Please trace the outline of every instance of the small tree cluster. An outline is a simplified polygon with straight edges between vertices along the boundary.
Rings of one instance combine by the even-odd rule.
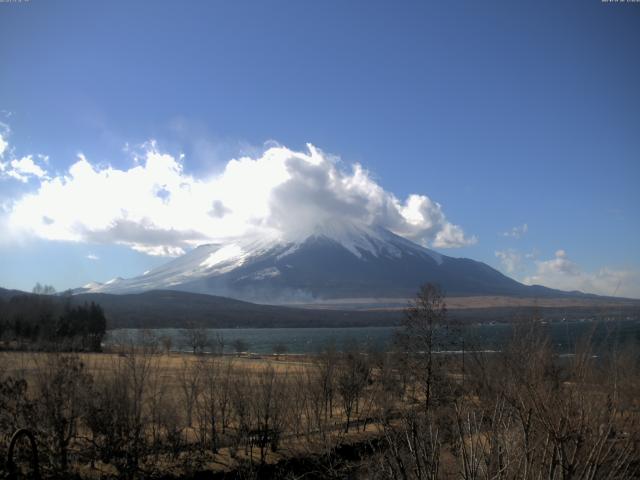
[[[104,312],[100,306],[92,302],[87,304],[73,306],[69,298],[62,299],[44,295],[18,295],[5,302],[0,302],[0,340],[4,339],[6,346],[15,343],[19,346],[30,345],[34,347],[51,348],[58,348],[91,351],[99,351],[106,331],[106,318]]]

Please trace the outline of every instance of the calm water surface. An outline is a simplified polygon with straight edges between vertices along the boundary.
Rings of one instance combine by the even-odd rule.
[[[248,343],[250,352],[259,354],[272,353],[276,345],[285,345],[288,352],[297,354],[316,353],[328,345],[333,343],[339,350],[353,342],[378,349],[385,349],[390,346],[396,327],[354,327],[347,328],[264,328],[207,329],[209,338],[214,339],[220,334],[224,340],[225,352],[233,352],[232,344],[234,340],[241,339]],[[590,333],[595,347],[600,348],[622,343],[634,343],[640,345],[640,320],[629,320],[612,322],[566,322],[543,325],[541,328],[548,332],[554,347],[559,353],[572,353],[578,339]],[[485,324],[465,326],[464,330],[454,327],[442,332],[440,346],[442,350],[453,351],[461,349],[463,338],[465,349],[488,350],[501,350],[514,335],[514,326],[510,324]],[[144,341],[146,335],[150,334],[157,338],[170,337],[173,351],[189,351],[186,337],[181,329],[158,329],[147,331],[136,329],[119,329],[109,331],[105,343],[110,346],[128,342],[139,343]]]

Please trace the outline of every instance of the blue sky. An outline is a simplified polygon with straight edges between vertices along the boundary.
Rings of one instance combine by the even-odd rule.
[[[346,176],[356,162],[369,172],[367,178],[408,208],[407,197],[416,193],[439,203],[446,218],[438,226],[454,225],[464,232],[463,239],[437,251],[484,261],[517,279],[559,287],[640,296],[640,214],[640,54],[640,4],[613,4],[589,1],[481,2],[285,2],[95,2],[35,0],[0,4],[0,133],[6,144],[0,176],[0,216],[4,233],[0,243],[0,286],[29,289],[37,280],[62,289],[117,276],[133,276],[168,260],[157,251],[135,249],[112,231],[110,235],[56,235],[28,228],[31,217],[17,218],[16,207],[28,194],[37,195],[44,183],[65,177],[81,152],[96,171],[108,167],[125,173],[154,154],[166,154],[180,164],[181,174],[195,181],[222,176],[230,159],[245,156],[258,160],[271,145],[282,145],[294,152],[306,152],[309,141],[328,159],[339,155]],[[422,228],[411,237],[433,247],[437,231]],[[99,200],[78,198],[66,206],[66,212]]]

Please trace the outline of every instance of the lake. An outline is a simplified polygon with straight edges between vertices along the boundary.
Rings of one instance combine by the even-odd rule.
[[[316,353],[331,343],[340,349],[353,342],[383,350],[390,346],[396,327],[353,327],[349,328],[248,328],[207,329],[209,338],[214,339],[220,334],[224,340],[225,352],[229,353],[233,351],[232,344],[234,340],[241,339],[247,343],[249,352],[260,354],[272,353],[276,345],[286,345],[288,353],[299,354]],[[554,348],[560,353],[571,353],[574,349],[577,340],[593,330],[592,340],[596,348],[629,342],[640,344],[640,319],[606,322],[596,322],[584,321],[551,323],[540,326],[549,334]],[[441,335],[440,349],[448,351],[460,350],[464,338],[465,349],[486,350],[501,350],[513,336],[515,327],[511,324],[482,324],[465,326],[463,331],[460,327],[452,327]],[[172,349],[176,351],[189,351],[187,340],[182,329],[157,329],[153,330],[127,329],[109,330],[104,343],[109,346],[130,342],[135,344],[144,341],[145,335],[150,334],[159,339],[165,336],[171,338]]]

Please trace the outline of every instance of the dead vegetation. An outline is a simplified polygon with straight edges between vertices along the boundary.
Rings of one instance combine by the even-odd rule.
[[[639,354],[633,345],[615,345],[606,351],[594,351],[589,337],[578,344],[574,356],[559,357],[534,321],[517,330],[510,345],[502,353],[439,354],[435,329],[447,321],[444,300],[437,288],[425,287],[408,313],[394,352],[376,352],[352,344],[342,352],[329,345],[319,355],[303,358],[279,355],[269,359],[201,354],[202,333],[194,334],[194,354],[167,354],[165,342],[149,337],[145,342],[110,353],[90,354],[6,352],[0,355],[0,454],[4,462],[10,435],[19,427],[34,431],[39,449],[40,471],[45,478],[148,478],[173,476],[188,478],[202,471],[225,473],[232,478],[259,478],[496,479],[580,479],[635,478],[640,467],[640,385]],[[27,445],[20,444],[16,463],[24,470],[30,469]]]

